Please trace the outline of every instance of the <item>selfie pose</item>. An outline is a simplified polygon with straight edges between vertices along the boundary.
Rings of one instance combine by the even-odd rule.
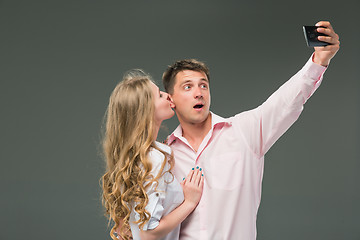
[[[261,197],[261,188],[264,166],[264,155],[279,138],[298,118],[303,109],[303,105],[319,86],[322,81],[324,72],[339,48],[339,38],[329,22],[323,21],[316,24],[317,32],[327,36],[318,36],[317,40],[330,44],[324,47],[315,47],[315,51],[303,68],[268,98],[265,102],[255,109],[241,113],[229,118],[223,118],[210,111],[210,77],[209,70],[203,63],[193,59],[177,61],[166,70],[163,76],[164,87],[168,93],[180,124],[168,138],[167,143],[173,149],[175,160],[174,174],[179,179],[184,176],[189,168],[196,166],[201,166],[205,170],[204,192],[198,206],[190,216],[181,224],[180,240],[256,240],[256,219]],[[221,79],[225,83],[229,83],[234,80]]]
[[[167,93],[160,92],[158,87],[153,83],[150,77],[140,70],[133,70],[126,74],[123,79],[115,88],[111,94],[106,114],[106,123],[103,144],[103,149],[106,161],[106,171],[101,179],[103,191],[103,202],[110,220],[114,223],[110,233],[111,239],[158,239],[175,240],[179,238],[180,223],[192,212],[197,205],[202,195],[204,176],[200,168],[192,167],[187,170],[187,177],[179,183],[172,173],[173,159],[170,147],[164,144],[155,141],[162,121],[170,118],[174,115]]]

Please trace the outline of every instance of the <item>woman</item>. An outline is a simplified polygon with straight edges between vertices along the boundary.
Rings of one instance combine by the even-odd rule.
[[[191,171],[181,184],[175,179],[171,172],[173,161],[170,148],[168,146],[155,141],[162,121],[171,118],[174,114],[167,93],[160,92],[158,87],[153,83],[150,77],[140,70],[133,70],[124,76],[123,80],[115,88],[111,95],[106,115],[106,126],[103,146],[107,168],[102,178],[103,196],[103,202],[110,221],[115,222],[110,232],[111,239],[116,239],[115,232],[124,239],[129,239],[129,227],[134,239],[179,239],[179,225],[195,208],[201,197],[204,178],[200,170],[196,169]]]

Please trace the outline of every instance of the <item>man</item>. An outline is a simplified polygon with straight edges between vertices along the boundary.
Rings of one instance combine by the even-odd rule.
[[[316,47],[314,53],[305,66],[258,108],[238,114],[227,119],[220,117],[209,111],[210,106],[209,73],[208,68],[202,63],[195,60],[182,60],[169,67],[163,76],[164,87],[169,94],[172,104],[180,123],[177,129],[168,137],[167,142],[173,149],[175,160],[174,174],[180,182],[190,169],[197,166],[203,169],[205,177],[205,183],[202,198],[196,209],[182,224],[180,240],[201,239],[221,240],[219,239],[256,240],[256,217],[261,197],[261,189],[264,161],[264,155],[275,142],[298,118],[307,99],[311,96],[321,83],[323,75],[330,61],[339,49],[339,38],[329,22],[322,21],[316,24],[318,31],[327,35],[318,39],[331,44],[325,47]]]

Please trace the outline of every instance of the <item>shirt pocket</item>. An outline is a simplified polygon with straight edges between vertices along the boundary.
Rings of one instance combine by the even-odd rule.
[[[211,156],[210,160],[211,166],[211,176],[208,177],[210,187],[223,190],[232,190],[242,184],[243,173],[244,167],[244,161],[240,157],[240,152],[234,152],[232,153],[226,153],[218,155]]]

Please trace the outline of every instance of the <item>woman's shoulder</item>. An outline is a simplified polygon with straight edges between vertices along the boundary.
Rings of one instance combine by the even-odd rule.
[[[171,154],[171,148],[167,145],[166,144],[155,141],[155,145],[160,149],[165,152],[169,154]]]
[[[160,167],[165,159],[165,155],[161,152],[162,151],[166,152],[166,153],[171,154],[171,148],[168,146],[159,142],[155,142],[156,147],[160,149],[161,150],[160,152],[158,149],[154,148],[151,149],[149,153],[149,156],[153,165],[153,169],[156,169]]]

